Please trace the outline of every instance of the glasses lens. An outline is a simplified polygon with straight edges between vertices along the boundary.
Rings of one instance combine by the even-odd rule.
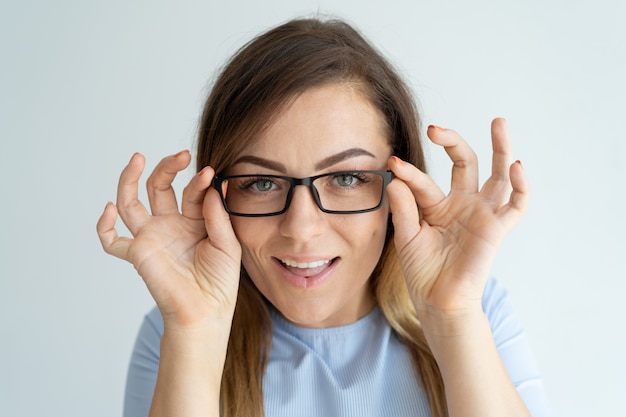
[[[313,184],[318,194],[321,205],[325,210],[344,212],[351,212],[368,210],[376,208],[381,203],[384,187],[384,179],[382,175],[372,172],[357,172],[348,172],[334,173],[323,176],[316,179]]]
[[[355,171],[353,172],[339,172],[327,174],[314,179],[311,185],[322,209],[327,211],[344,213],[359,212],[373,210],[379,207],[382,201],[385,182],[384,174],[377,172]],[[289,179],[270,175],[266,176],[243,176],[227,177],[228,187],[225,197],[226,206],[231,214],[247,216],[259,216],[276,214],[283,211],[286,207],[292,185]],[[296,184],[307,184],[306,180],[296,180]]]
[[[284,209],[291,184],[287,180],[270,176],[244,176],[228,178],[228,189],[226,195],[226,205],[230,211],[236,214],[251,215],[260,215],[278,212]]]

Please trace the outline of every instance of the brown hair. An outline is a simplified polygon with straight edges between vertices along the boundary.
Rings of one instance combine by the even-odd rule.
[[[350,25],[338,20],[301,19],[289,21],[255,38],[236,53],[217,79],[203,110],[197,148],[197,169],[210,165],[218,172],[227,168],[240,150],[257,137],[259,131],[268,126],[283,106],[308,89],[332,83],[349,83],[358,87],[373,106],[382,113],[387,124],[393,154],[423,170],[425,166],[420,141],[419,117],[414,102],[406,86],[388,62]],[[262,377],[271,340],[271,321],[263,298],[243,269],[221,388],[221,416],[263,416]],[[412,352],[417,372],[428,395],[433,416],[444,417],[446,413],[444,386],[438,367],[426,341],[408,293],[393,244],[393,225],[389,222],[384,252],[372,275],[372,288],[381,310],[396,333]]]

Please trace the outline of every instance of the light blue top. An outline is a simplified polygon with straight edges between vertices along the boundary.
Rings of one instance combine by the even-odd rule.
[[[264,379],[264,402],[266,417],[281,416],[394,416],[430,416],[427,397],[419,382],[408,350],[398,339],[377,307],[357,322],[341,327],[318,329],[301,328],[290,323],[275,311],[271,311],[273,330],[272,346]],[[494,279],[488,282],[483,298],[483,308],[489,319],[498,350],[513,382],[534,417],[550,416],[541,381],[524,331],[512,309],[507,293]],[[148,415],[158,369],[160,338],[163,332],[163,324],[159,311],[155,308],[146,316],[139,333],[132,356],[128,376],[124,409],[124,417],[143,417]]]

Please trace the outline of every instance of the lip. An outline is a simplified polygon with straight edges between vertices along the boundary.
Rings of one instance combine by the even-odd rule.
[[[320,260],[329,259],[331,261],[319,268],[312,268],[308,269],[314,274],[304,276],[306,273],[306,269],[303,269],[301,273],[297,274],[288,269],[281,260],[281,258],[274,257],[273,259],[277,269],[282,278],[289,284],[294,287],[300,289],[310,289],[318,287],[325,283],[330,277],[340,261],[340,257],[320,257],[304,259],[300,257],[296,258],[287,256],[282,259],[295,261],[299,263],[312,263]]]

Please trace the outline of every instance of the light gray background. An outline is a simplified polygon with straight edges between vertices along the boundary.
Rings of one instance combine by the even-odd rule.
[[[508,118],[517,158],[521,159],[532,182],[533,196],[529,213],[504,243],[493,271],[507,286],[530,336],[556,416],[626,416],[626,338],[624,328],[625,170],[624,105],[626,94],[626,2],[616,0],[448,1],[223,1],[20,1],[0,3],[0,314],[0,416],[116,416],[121,412],[126,369],[136,330],[153,301],[130,265],[102,253],[94,226],[107,200],[114,199],[118,174],[134,151],[144,152],[150,169],[164,155],[193,146],[199,112],[211,78],[227,57],[255,34],[288,18],[321,12],[349,19],[389,56],[409,81],[419,99],[425,124],[433,123],[457,129],[473,144],[483,164],[483,179],[490,163],[489,121],[497,115]],[[429,159],[435,178],[447,187],[449,165],[441,150],[431,148]],[[191,169],[176,183],[180,190],[191,174]]]

